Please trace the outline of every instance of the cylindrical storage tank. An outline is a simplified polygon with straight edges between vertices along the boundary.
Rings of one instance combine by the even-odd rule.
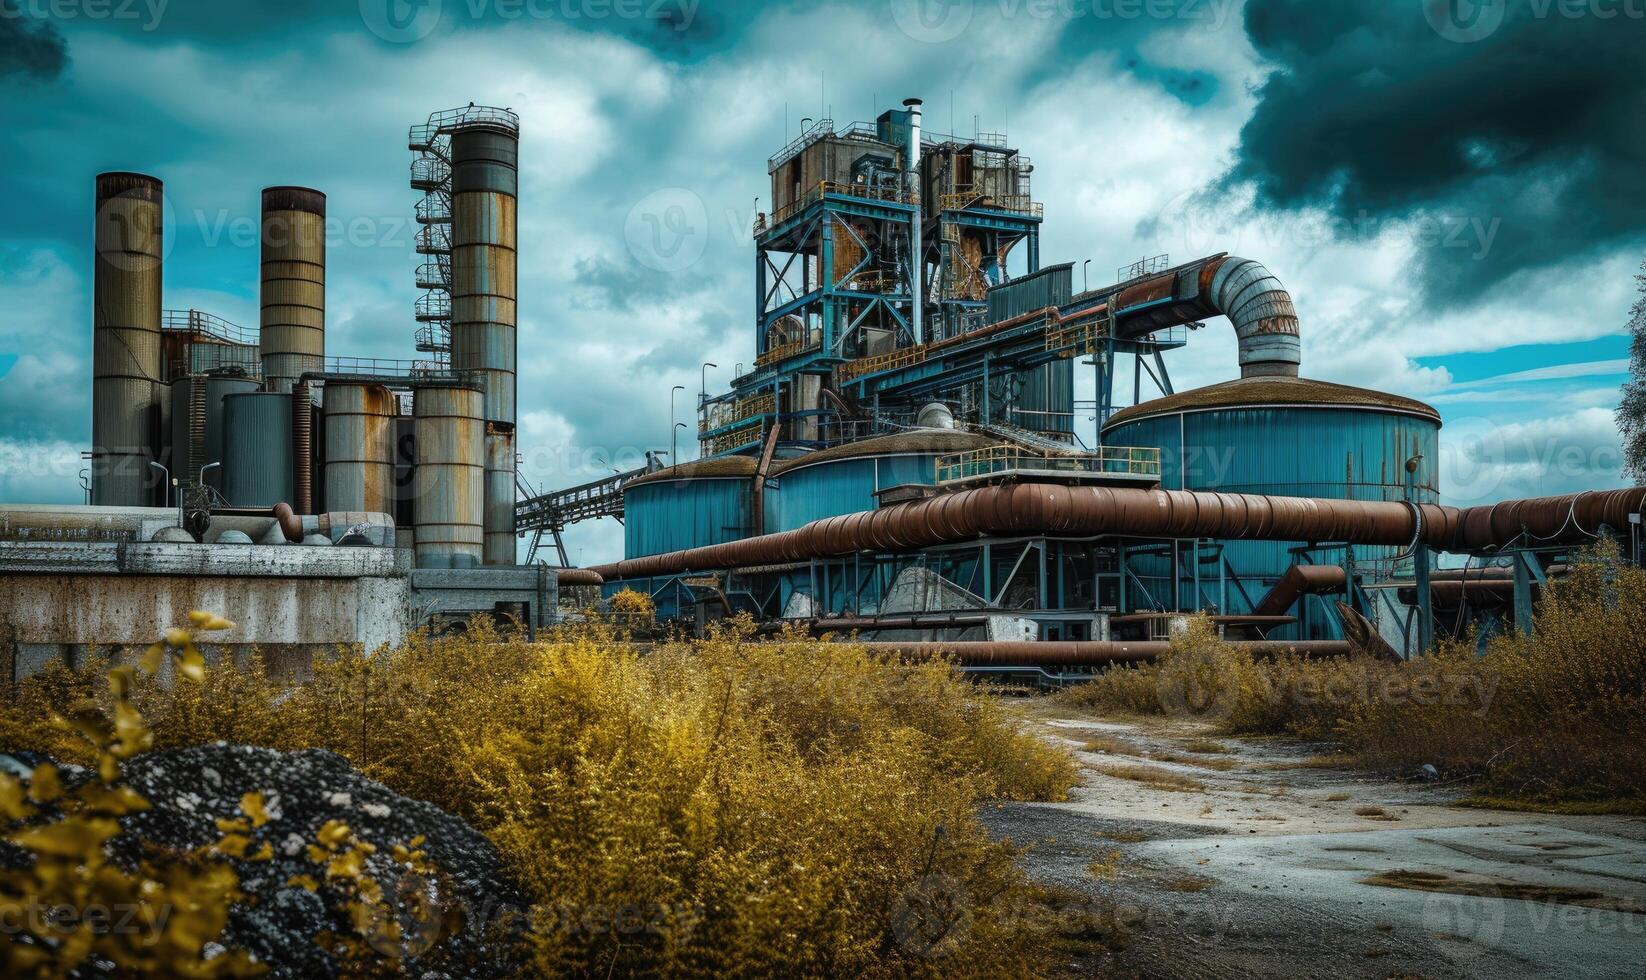
[[[877,437],[804,455],[773,466],[778,489],[767,488],[764,503],[764,531],[770,533],[797,528],[817,519],[878,508],[877,492],[901,485],[934,483],[938,457],[997,446],[998,439],[955,429],[927,429]]]
[[[142,506],[163,502],[167,490],[148,464],[156,458],[162,399],[161,289],[163,252],[163,187],[160,179],[136,173],[110,172],[96,177],[95,226],[92,423],[93,456],[90,471],[93,505]]]
[[[1161,448],[1162,488],[1377,501],[1438,502],[1438,438],[1442,420],[1436,410],[1422,402],[1382,392],[1286,376],[1255,376],[1179,393],[1116,412],[1102,432],[1105,445]],[[1223,554],[1255,604],[1294,561],[1290,551],[1298,542],[1239,541],[1223,543]],[[1356,561],[1388,560],[1400,553],[1400,548],[1356,546]],[[1231,613],[1248,612],[1237,588],[1227,589]],[[1415,473],[1406,473],[1406,463],[1418,455]],[[1170,582],[1169,564],[1157,573]],[[1193,574],[1185,558],[1183,576]]]
[[[324,371],[325,224],[326,200],[324,193],[305,187],[269,187],[262,194],[261,251],[261,317],[260,346],[266,389],[285,393],[306,372]]]
[[[260,385],[254,380],[242,376],[197,374],[178,379],[172,386],[172,438],[174,467],[180,480],[190,482],[198,479],[201,468],[213,462],[224,463],[224,397],[228,394],[257,391]],[[222,491],[222,465],[205,473],[205,484]]]
[[[748,456],[730,456],[695,461],[660,470],[633,480],[624,489],[625,557],[632,558],[736,540],[752,535],[752,487],[756,461]]]
[[[414,501],[415,550],[417,566],[436,568],[474,567],[483,562],[484,429],[482,392],[460,387],[429,386],[417,388],[414,395],[415,438]]]
[[[514,521],[515,491],[515,432],[487,422],[485,438],[485,480],[483,517],[485,540],[484,562],[488,565],[517,565]]]
[[[381,385],[328,382],[323,391],[324,413],[324,476],[323,503],[326,511],[362,511],[395,514],[396,505],[395,450],[397,403],[393,393]]]
[[[224,457],[222,471],[222,494],[231,506],[262,508],[293,500],[294,493],[294,473],[291,395],[274,392],[231,393],[223,398],[224,428]]]
[[[518,130],[504,124],[485,122],[457,128],[451,135],[452,171],[451,297],[451,364],[456,371],[473,372],[484,391],[484,420],[513,426],[516,420],[516,353]]]

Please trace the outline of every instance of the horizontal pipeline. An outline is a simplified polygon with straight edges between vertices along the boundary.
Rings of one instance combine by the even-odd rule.
[[[976,667],[1038,666],[1047,667],[1097,666],[1151,662],[1169,651],[1171,644],[1165,641],[1044,641],[906,642],[885,641],[881,642],[854,642],[850,645],[874,652],[897,655],[914,661],[947,658],[963,666]],[[1345,641],[1230,641],[1225,644],[1235,650],[1255,655],[1278,655],[1290,652],[1312,658],[1347,656],[1352,653],[1352,645]]]
[[[1524,539],[1536,543],[1580,541],[1597,534],[1602,526],[1621,529],[1646,500],[1646,487],[1509,501],[1465,510],[1441,505],[1129,488],[1087,487],[1026,483],[978,488],[814,521],[797,529],[594,567],[607,581],[795,562],[862,552],[905,552],[992,536],[1121,534],[1149,538],[1197,538],[1345,543],[1402,547],[1422,542],[1440,551],[1487,551]]]

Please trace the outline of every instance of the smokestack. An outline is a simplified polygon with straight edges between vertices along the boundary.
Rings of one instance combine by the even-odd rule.
[[[912,222],[911,247],[911,328],[915,344],[924,343],[923,324],[923,289],[924,269],[922,231],[925,207],[921,203],[915,210]],[[905,185],[911,201],[918,202],[920,193],[920,169],[922,133],[922,100],[910,97],[903,102],[909,115],[909,138],[905,153]]]
[[[325,229],[326,199],[324,193],[305,187],[282,186],[265,188],[262,194],[261,249],[261,314],[260,345],[265,387],[268,391],[289,392],[302,373],[324,371]]]
[[[488,447],[485,475],[485,563],[496,565],[515,565],[515,465],[513,449],[516,414],[517,313],[517,254],[518,130],[511,113],[458,126],[451,134],[452,177],[451,365],[481,386]]]
[[[94,226],[93,453],[91,468],[92,504],[114,506],[149,506],[164,500],[169,491],[148,464],[156,459],[162,386],[161,303],[163,248],[163,183],[157,178],[137,173],[113,172],[97,175]]]

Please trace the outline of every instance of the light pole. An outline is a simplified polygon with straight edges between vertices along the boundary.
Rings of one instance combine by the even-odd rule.
[[[163,485],[166,489],[165,506],[170,506],[172,501],[171,487],[172,485],[169,469],[163,465],[155,461],[148,461],[148,467],[160,471],[164,480]]]
[[[718,365],[711,362],[705,362],[700,371],[701,388],[700,393],[700,405],[706,402],[706,370],[710,368],[714,368],[718,369]]]
[[[676,422],[673,430],[671,430],[671,465],[679,465],[679,461],[677,455],[677,436],[679,428],[688,428],[685,422]]]
[[[198,482],[200,486],[205,486],[205,473],[209,470],[221,467],[221,462],[211,462],[201,467],[199,471]]]
[[[1083,292],[1089,290],[1089,277],[1088,272],[1091,259],[1086,259],[1082,266],[1083,274]]]
[[[676,385],[671,388],[670,405],[671,437],[671,465],[675,465],[679,462],[675,453],[673,444],[675,437],[676,427],[674,427],[676,410],[675,405],[676,404],[675,397],[677,393],[686,390],[684,386],[680,385]]]

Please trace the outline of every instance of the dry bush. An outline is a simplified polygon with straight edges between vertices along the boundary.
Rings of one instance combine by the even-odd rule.
[[[1537,606],[1532,636],[1496,635],[1478,658],[1470,641],[1444,644],[1433,654],[1396,665],[1360,657],[1309,660],[1294,656],[1254,659],[1218,642],[1209,621],[1196,620],[1156,665],[1111,668],[1089,684],[1060,695],[1070,704],[1129,713],[1184,715],[1212,720],[1223,732],[1281,734],[1334,740],[1362,765],[1403,771],[1432,763],[1443,775],[1472,778],[1493,803],[1646,811],[1646,571],[1620,563],[1615,546],[1603,544],[1574,560],[1569,574],[1550,583]]]
[[[412,636],[401,648],[345,652],[316,665],[312,682],[284,691],[261,679],[260,665],[211,671],[198,694],[152,684],[140,691],[158,746],[228,739],[283,749],[319,747],[337,751],[373,779],[461,815],[495,843],[534,904],[533,965],[537,973],[1021,975],[1043,964],[1045,927],[1021,913],[1030,892],[1009,848],[991,841],[974,816],[981,798],[1061,799],[1076,779],[1070,756],[1019,730],[999,704],[943,664],[902,665],[844,644],[822,644],[792,633],[756,644],[739,623],[703,642],[666,644],[643,656],[610,624],[591,623],[534,644],[477,618],[460,637]],[[21,699],[39,706],[79,680],[55,674],[24,686]]]

